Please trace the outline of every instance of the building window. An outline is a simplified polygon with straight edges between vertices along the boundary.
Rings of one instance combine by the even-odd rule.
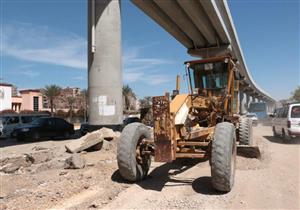
[[[37,111],[35,112],[39,111],[39,97],[35,96],[33,98],[33,111]]]

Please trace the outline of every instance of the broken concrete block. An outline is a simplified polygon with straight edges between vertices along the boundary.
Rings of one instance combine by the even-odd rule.
[[[104,140],[103,141],[95,145],[88,149],[88,151],[95,151],[104,150],[108,151],[106,150],[111,150],[113,147],[112,143],[110,141]]]
[[[9,163],[0,168],[0,171],[6,173],[13,173],[17,171],[20,167],[20,165],[15,165],[11,163]]]
[[[102,144],[102,148],[100,148],[107,151],[112,149],[113,147],[112,143],[108,141],[104,140]]]
[[[80,169],[85,167],[85,159],[83,158],[78,154],[73,154],[73,155],[65,160],[65,163],[64,168],[67,169]]]
[[[114,139],[119,139],[121,135],[121,132],[117,131],[115,132],[114,133]]]
[[[20,167],[27,167],[32,165],[34,161],[33,157],[31,155],[25,154],[26,155],[13,156],[4,158],[0,160],[0,171],[6,173],[13,173],[17,171]]]
[[[87,151],[98,151],[102,149],[103,143],[104,140],[99,143],[89,148]]]
[[[74,153],[76,153],[90,148],[94,146],[95,146],[97,150],[101,149],[101,144],[103,140],[113,140],[115,136],[115,134],[113,131],[113,130],[106,128],[100,128],[102,129],[89,133],[77,140],[75,140],[65,145],[67,152]]]
[[[94,131],[94,132],[86,134],[86,135],[77,140],[75,140],[65,145],[66,151],[72,153],[76,153],[87,149],[103,141],[103,138],[100,132],[98,131]]]
[[[102,135],[104,139],[109,141],[114,139],[115,135],[115,132],[111,129],[109,129],[104,127],[99,130],[99,131]]]
[[[43,150],[36,152],[28,154],[33,158],[33,163],[36,164],[47,162],[53,159],[54,157],[53,151],[48,149],[47,150]]]

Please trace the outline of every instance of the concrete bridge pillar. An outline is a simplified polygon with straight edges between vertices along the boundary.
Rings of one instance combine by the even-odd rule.
[[[246,102],[244,108],[245,106],[245,111],[248,112],[249,106],[251,99],[250,95],[246,93],[245,96],[246,94]]]
[[[122,124],[123,119],[122,82],[121,48],[121,26],[120,3],[118,0],[88,0],[88,78],[89,118],[88,120],[90,125],[99,126],[104,126],[113,127]]]
[[[247,95],[242,91],[239,92],[239,97],[240,111],[239,109],[240,114],[245,114],[247,111],[247,106],[246,99],[245,95]]]

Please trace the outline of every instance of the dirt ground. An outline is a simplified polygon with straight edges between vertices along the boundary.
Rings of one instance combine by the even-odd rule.
[[[157,163],[152,164],[149,178],[139,183],[135,184],[125,182],[120,176],[117,169],[116,154],[116,140],[112,141],[107,148],[96,152],[84,152],[80,154],[86,161],[86,166],[82,169],[63,169],[64,160],[71,155],[66,153],[64,146],[67,142],[77,140],[61,140],[34,142],[20,144],[12,140],[1,140],[1,161],[7,157],[19,156],[23,154],[30,154],[38,160],[28,167],[21,167],[12,174],[0,173],[0,182],[1,186],[0,195],[1,209],[131,209],[300,209],[300,139],[284,143],[281,139],[272,137],[271,127],[258,126],[254,128],[254,137],[260,147],[262,155],[261,160],[237,156],[237,166],[234,189],[230,192],[225,194],[218,193],[212,189],[209,162],[183,160],[165,164]]]

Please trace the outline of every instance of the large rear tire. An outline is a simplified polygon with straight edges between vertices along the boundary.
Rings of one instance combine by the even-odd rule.
[[[151,133],[148,127],[141,123],[131,123],[124,128],[121,135],[117,148],[117,159],[120,175],[125,179],[129,181],[135,182],[144,179],[147,175],[150,167],[151,161],[151,155],[140,155],[138,159],[137,155],[137,151],[141,152],[140,146],[142,142],[142,140],[146,138],[151,139]]]
[[[239,144],[242,145],[253,145],[253,141],[252,120],[248,118],[240,118],[239,123]]]
[[[226,122],[221,123],[217,124],[214,134],[214,138],[212,142],[211,165],[212,184],[214,188],[219,191],[225,192],[229,192],[232,188],[234,183],[235,170],[236,164],[236,134],[234,125],[230,123]]]

